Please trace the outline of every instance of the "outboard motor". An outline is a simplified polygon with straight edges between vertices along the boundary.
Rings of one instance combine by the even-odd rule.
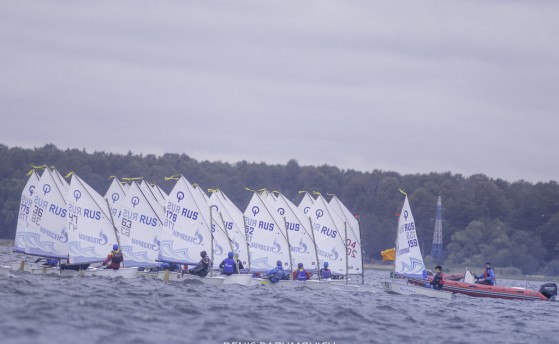
[[[556,298],[557,294],[557,284],[553,283],[546,283],[542,285],[541,286],[539,292],[547,298],[550,299],[554,300]]]

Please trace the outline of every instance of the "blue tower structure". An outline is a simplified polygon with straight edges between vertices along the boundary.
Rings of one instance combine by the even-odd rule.
[[[431,251],[431,256],[436,260],[441,260],[443,254],[443,250],[442,246],[443,242],[442,235],[442,203],[440,195],[437,202],[435,220],[435,226],[434,230],[433,241]]]

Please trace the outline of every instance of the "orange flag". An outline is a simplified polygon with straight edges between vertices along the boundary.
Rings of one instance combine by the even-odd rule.
[[[381,255],[383,259],[383,261],[395,260],[395,248],[390,248],[392,249],[388,249],[381,252]]]

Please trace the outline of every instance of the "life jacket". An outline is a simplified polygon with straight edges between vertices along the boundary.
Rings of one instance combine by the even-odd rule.
[[[439,280],[437,285],[442,287],[443,285],[444,287],[445,281],[445,275],[441,272],[440,272],[436,274],[435,275],[436,278],[436,275],[440,275],[440,280]]]
[[[284,271],[282,267],[279,266],[274,269],[275,270],[273,274],[270,276],[270,280],[272,283],[276,283],[284,277]]]
[[[235,271],[235,261],[232,259],[228,258],[224,260],[223,271],[224,274],[230,275],[234,273]]]
[[[123,262],[123,255],[121,251],[120,250],[116,250],[111,252],[113,257],[112,256],[111,262],[113,263],[117,263],[119,264]]]
[[[327,279],[331,278],[331,270],[327,268],[324,268],[320,270],[322,280],[323,279]]]
[[[306,281],[307,279],[307,271],[304,269],[298,269],[297,271],[296,278],[297,280],[302,281]]]
[[[486,268],[485,272],[484,270],[483,278],[487,279],[489,276],[488,270],[494,270],[493,271],[493,280],[492,282],[494,286],[496,284],[496,280],[495,271],[491,266],[489,269]]]

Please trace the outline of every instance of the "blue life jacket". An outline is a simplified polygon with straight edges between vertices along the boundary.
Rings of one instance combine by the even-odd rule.
[[[271,271],[270,281],[273,283],[278,283],[284,276],[284,271],[282,267],[278,266]]]
[[[298,281],[306,281],[307,279],[307,271],[304,269],[299,269],[296,276]]]
[[[327,268],[322,268],[320,272],[321,272],[321,279],[327,279],[331,278],[331,270]]]
[[[226,258],[224,261],[223,269],[223,273],[227,275],[230,275],[234,273],[235,271],[235,262],[234,260],[230,258]]]

